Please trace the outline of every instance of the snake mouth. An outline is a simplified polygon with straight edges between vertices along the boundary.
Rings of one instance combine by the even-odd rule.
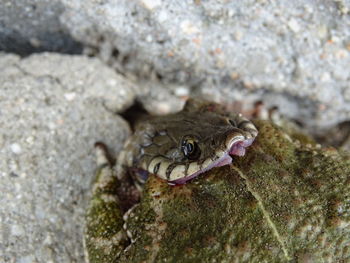
[[[232,142],[228,148],[229,150],[229,154],[231,155],[244,156],[246,151],[246,148],[250,146],[253,143],[254,139],[255,138],[248,138],[250,139],[240,140]]]
[[[244,139],[244,137],[243,137],[230,142],[229,145],[228,150],[216,154],[220,156],[220,157],[207,165],[207,166],[200,170],[186,177],[181,178],[176,180],[170,181],[167,183],[177,185],[184,184],[188,181],[209,170],[215,167],[219,167],[231,164],[232,163],[232,159],[231,155],[242,156],[246,155],[245,154],[246,149],[245,148],[250,146],[253,142],[255,138]]]

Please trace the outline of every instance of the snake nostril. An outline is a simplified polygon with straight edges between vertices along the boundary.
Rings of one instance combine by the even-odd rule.
[[[237,127],[237,124],[234,120],[230,119],[229,118],[229,122],[232,126]]]

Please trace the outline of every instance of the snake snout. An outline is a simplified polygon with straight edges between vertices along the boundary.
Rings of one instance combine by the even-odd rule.
[[[245,148],[250,146],[253,142],[255,138],[248,138],[239,133],[235,133],[237,132],[230,134],[229,134],[226,139],[226,146],[227,152],[231,155],[244,156],[246,150]]]

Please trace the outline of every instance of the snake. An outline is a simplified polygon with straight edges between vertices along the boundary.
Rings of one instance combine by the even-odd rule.
[[[131,167],[140,171],[137,180],[143,183],[146,180],[149,173],[153,174],[173,185],[184,184],[199,175],[215,167],[223,166],[232,163],[232,156],[243,156],[258,134],[258,131],[252,122],[239,113],[225,111],[219,104],[208,102],[204,102],[201,100],[189,99],[185,105],[182,111],[167,115],[150,117],[136,124],[133,133],[126,142],[123,149],[120,153],[117,162],[124,167]]]

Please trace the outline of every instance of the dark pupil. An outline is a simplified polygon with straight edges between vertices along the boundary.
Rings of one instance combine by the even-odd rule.
[[[188,154],[192,153],[194,149],[194,145],[191,143],[187,143],[186,148],[187,148],[187,152]]]
[[[201,152],[199,148],[197,143],[195,141],[191,140],[184,140],[182,145],[182,149],[184,156],[191,160],[195,160],[195,159],[199,158]]]

